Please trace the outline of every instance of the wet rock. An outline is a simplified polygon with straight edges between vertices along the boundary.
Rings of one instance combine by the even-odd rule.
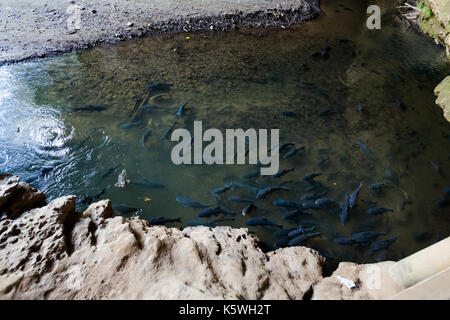
[[[44,206],[27,211],[13,217],[7,217],[0,221],[0,299],[311,299],[369,299],[378,297],[366,290],[370,282],[364,272],[368,268],[354,264],[342,264],[335,273],[354,281],[358,287],[350,291],[339,284],[333,276],[323,279],[322,266],[325,260],[314,250],[304,247],[294,247],[281,249],[265,254],[260,248],[258,239],[245,229],[196,227],[182,230],[160,226],[150,226],[147,222],[136,217],[126,219],[119,216],[113,217],[111,202],[106,200],[95,203],[82,213],[75,212],[76,197],[70,196],[57,199]],[[0,190],[2,205],[21,207],[16,203],[15,190],[20,187],[27,187],[12,176],[2,176]]]
[[[444,116],[447,120],[448,121],[450,121],[450,76],[447,76],[435,89],[434,91],[437,97],[436,104],[440,106],[443,110]]]

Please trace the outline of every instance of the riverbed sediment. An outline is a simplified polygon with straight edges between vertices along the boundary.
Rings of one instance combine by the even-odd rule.
[[[175,32],[186,32],[204,30],[225,30],[243,27],[267,27],[272,26],[285,27],[312,19],[320,12],[318,0],[242,0],[236,1],[194,0],[185,1],[167,0],[146,1],[142,0],[113,0],[77,0],[73,1],[27,0],[5,0],[0,3],[0,29],[2,29],[0,40],[0,65],[55,55],[89,47],[104,43],[110,43],[158,33]]]

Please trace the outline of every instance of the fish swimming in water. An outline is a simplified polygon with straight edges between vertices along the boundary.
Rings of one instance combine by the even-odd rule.
[[[256,171],[251,171],[246,173],[241,177],[244,179],[251,179],[259,176],[260,174],[260,170],[254,170]]]
[[[133,180],[129,183],[134,184],[142,187],[149,188],[165,188],[165,185],[158,182],[152,181],[145,179],[141,180]]]
[[[295,210],[290,211],[286,213],[283,215],[283,219],[287,220],[292,219],[300,215],[301,215],[306,213],[299,209],[295,209]]]
[[[170,87],[174,85],[173,84],[167,83],[150,83],[148,84],[147,84],[146,88],[151,90],[162,91],[166,91],[170,90]]]
[[[256,205],[255,207],[254,203],[251,203],[245,207],[242,211],[242,215],[245,216],[249,214],[250,214],[250,212],[256,209]]]
[[[318,192],[316,193],[309,193],[302,195],[301,200],[303,201],[307,201],[311,200],[313,201],[326,195],[328,193],[326,192]]]
[[[101,197],[100,196],[106,193],[106,188],[105,188],[97,194],[92,196],[87,196],[77,199],[76,202],[77,205],[88,205],[97,200]]]
[[[356,205],[357,200],[360,192],[363,186],[363,182],[360,182],[359,186],[351,193],[349,201],[349,206],[350,208],[354,208]]]
[[[103,179],[107,177],[111,174],[115,172],[119,167],[120,166],[116,166],[116,167],[111,168],[106,171],[101,177],[101,179]]]
[[[380,233],[368,231],[364,231],[366,232],[360,232],[354,233],[351,235],[351,239],[356,242],[361,243],[367,242],[380,236],[385,235],[384,233]]]
[[[261,199],[266,198],[264,197],[272,192],[284,190],[282,191],[288,191],[292,190],[291,188],[279,186],[270,186],[263,189],[260,189],[256,195],[256,199]]]
[[[313,173],[311,174],[306,175],[303,177],[303,181],[307,181],[310,182],[316,178],[317,177],[321,176],[323,174],[321,173]]]
[[[294,246],[298,245],[311,238],[317,237],[321,235],[321,232],[316,232],[314,233],[305,233],[291,239],[288,244],[290,246]]]
[[[300,209],[301,207],[301,205],[293,201],[287,200],[280,199],[273,201],[273,205],[283,208],[287,208]]]
[[[281,154],[284,150],[295,146],[295,144],[293,143],[285,143],[281,145],[278,145],[279,154],[280,152]]]
[[[305,190],[308,192],[310,192],[318,189],[324,187],[322,183],[312,180],[308,180],[308,181],[311,185]]]
[[[125,188],[128,183],[130,183],[130,180],[128,180],[127,175],[126,169],[123,169],[121,173],[119,174],[117,184],[116,182],[115,187],[121,188]]]
[[[248,226],[273,226],[281,229],[284,227],[281,225],[277,224],[274,222],[265,218],[252,218],[248,220],[244,223]]]
[[[177,196],[176,199],[176,201],[180,203],[183,207],[188,208],[195,208],[193,209],[202,208],[208,208],[209,206],[210,205],[203,204],[193,200],[183,197]]]
[[[284,169],[281,171],[280,171],[272,176],[274,178],[279,178],[285,175],[290,172],[295,170],[295,168],[291,168],[289,169]]]
[[[142,148],[146,148],[146,143],[152,132],[152,131],[148,129],[148,130],[145,131],[141,138],[141,145],[144,147]]]
[[[319,207],[315,202],[316,201],[306,201],[302,203],[301,206],[302,209],[320,209],[320,205]]]
[[[326,198],[321,198],[317,199],[313,202],[319,207],[324,207],[332,205],[335,205],[337,203],[334,199]]]
[[[347,193],[346,192],[344,203],[342,204],[340,218],[342,226],[343,225],[345,225],[347,223],[349,214],[349,199],[350,199]]]
[[[397,239],[399,237],[395,236],[397,237],[389,238],[391,239],[380,240],[372,242],[371,246],[370,247],[371,253],[389,248]]]
[[[170,135],[171,135],[174,129],[177,124],[177,122],[174,123],[165,131],[161,137],[161,140],[168,139],[169,139]]]
[[[367,146],[358,138],[357,141],[358,145],[359,145],[361,150],[364,154],[370,158],[375,159],[375,156]]]
[[[340,245],[351,245],[355,243],[356,242],[352,239],[351,239],[340,237],[336,238],[332,241]]]
[[[223,207],[218,206],[216,207],[209,207],[205,208],[199,212],[198,217],[202,218],[219,215],[220,214],[235,216],[236,214],[237,213],[233,212],[230,210]]]
[[[107,110],[108,108],[107,106],[95,105],[89,105],[85,107],[78,107],[71,109],[75,112],[83,111],[90,112],[99,112]]]
[[[281,111],[281,114],[288,117],[292,117],[296,118],[300,116],[300,115],[294,112],[290,111]]]
[[[230,188],[231,190],[231,185],[225,185],[227,186],[217,188],[213,190],[212,189],[212,193],[219,194],[223,193],[229,190]]]
[[[305,150],[305,146],[304,146],[294,149],[289,150],[286,154],[283,155],[283,158],[286,159],[291,157],[297,154],[297,152]]]
[[[129,123],[125,123],[120,125],[119,128],[122,129],[129,129],[133,127],[137,127],[141,125],[142,123],[142,121],[140,120],[136,120],[136,121]]]
[[[445,177],[445,175],[443,171],[442,170],[439,165],[434,162],[430,161],[430,163],[436,171],[437,172],[443,177]]]
[[[369,208],[365,213],[369,215],[379,215],[388,212],[394,212],[394,210],[380,207],[371,207],[373,208]]]
[[[135,213],[142,210],[142,209],[131,207],[127,205],[123,204],[113,204],[112,206],[114,211],[115,211],[122,214],[128,214]]]
[[[391,187],[391,185],[382,183],[374,183],[369,185],[369,189],[372,193],[374,195],[380,195],[385,188]]]
[[[287,234],[289,236],[287,237],[293,238],[297,237],[297,236],[305,233],[308,232],[315,230],[316,226],[315,225],[311,225],[313,226],[307,227],[299,226],[299,228],[292,230]]]
[[[215,218],[214,218],[208,221],[208,225],[216,225],[221,222],[235,221],[235,219],[233,218],[217,217]]]
[[[228,201],[235,202],[248,202],[253,203],[254,201],[254,200],[246,198],[244,198],[237,196],[233,196],[228,198]]]
[[[186,106],[187,104],[188,103],[184,103],[183,104],[182,103],[175,114],[179,117],[182,117]]]
[[[228,186],[234,190],[237,189],[245,189],[250,190],[256,194],[259,190],[258,188],[254,187],[244,184],[236,182],[231,182],[226,185],[227,186]]]
[[[156,218],[151,218],[147,220],[150,225],[163,225],[168,223],[179,222],[181,223],[181,218],[173,218],[160,217]]]

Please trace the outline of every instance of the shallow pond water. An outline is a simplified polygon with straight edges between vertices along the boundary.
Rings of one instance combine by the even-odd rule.
[[[436,201],[444,198],[443,188],[450,185],[450,126],[434,102],[433,89],[450,71],[444,50],[422,35],[401,26],[387,14],[383,18],[382,30],[370,31],[365,26],[365,6],[356,1],[323,2],[323,14],[318,20],[285,29],[257,29],[156,36],[87,50],[54,58],[0,68],[0,172],[14,173],[46,193],[50,200],[63,195],[94,196],[105,190],[98,198],[141,209],[137,214],[144,218],[161,217],[180,217],[183,222],[168,225],[183,227],[190,224],[207,223],[208,219],[196,218],[200,209],[183,208],[174,198],[181,196],[214,206],[218,204],[210,191],[231,182],[239,182],[258,188],[293,181],[285,185],[293,190],[276,192],[255,203],[257,210],[244,217],[240,213],[246,204],[226,201],[230,196],[256,197],[252,191],[237,188],[222,194],[222,205],[238,213],[233,221],[224,221],[217,224],[242,227],[250,217],[264,217],[283,225],[284,229],[315,225],[321,235],[303,243],[329,257],[347,261],[366,262],[389,259],[397,260],[449,235],[449,207],[439,207]],[[173,165],[170,156],[174,143],[160,138],[166,129],[176,121],[177,127],[192,130],[194,120],[202,120],[204,128],[280,129],[280,142],[291,142],[306,149],[289,159],[280,158],[280,169],[296,168],[279,179],[269,177],[241,178],[245,173],[255,170],[255,165]],[[302,180],[303,175],[322,172],[315,180],[324,186],[316,190],[340,202],[363,181],[364,185],[359,196],[357,207],[351,210],[348,223],[342,225],[338,214],[323,210],[304,210],[310,213],[291,220],[283,220],[283,211],[271,203],[279,198],[299,202],[311,184]],[[386,250],[371,252],[369,243],[342,245],[333,240],[360,231],[373,231],[385,234],[377,239],[399,238]],[[119,173],[124,167],[131,181],[151,179],[167,186],[157,189],[130,184],[125,188],[115,187]],[[150,93],[149,103],[163,109],[142,111],[140,127],[123,128],[133,119],[135,107]],[[273,227],[249,227],[270,249],[280,238]],[[147,83],[171,83],[171,88],[162,94],[146,89]],[[394,211],[371,217],[363,212],[374,206],[389,208]],[[106,110],[99,112],[74,111],[90,105],[107,106]],[[185,115],[179,118],[172,113],[182,103],[188,103]],[[384,184],[380,193],[369,190],[369,184]],[[146,130],[153,132],[143,148],[141,141]],[[313,57],[327,46],[331,48],[324,57]],[[286,117],[281,111],[293,111],[299,117]],[[370,151],[365,153],[358,141],[362,141]]]

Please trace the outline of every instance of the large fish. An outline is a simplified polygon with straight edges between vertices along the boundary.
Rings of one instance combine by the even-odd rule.
[[[210,205],[203,204],[193,200],[183,197],[177,196],[176,199],[176,201],[180,203],[183,207],[188,208],[208,208],[209,206]]]
[[[317,237],[321,235],[321,232],[317,232],[313,233],[305,233],[295,237],[289,241],[288,245],[290,246],[294,246],[298,245],[311,238]]]
[[[373,208],[369,208],[365,213],[369,215],[379,215],[388,212],[392,212],[395,210],[379,207],[371,207]]]
[[[344,225],[347,223],[349,214],[349,199],[350,199],[347,193],[346,192],[344,202],[342,203],[340,219],[343,226]]]
[[[281,225],[277,224],[274,222],[265,218],[252,218],[248,220],[244,223],[248,226],[273,226],[281,229],[284,227]]]
[[[278,200],[273,201],[273,205],[283,208],[287,208],[300,209],[301,207],[301,205],[293,201],[289,200],[278,199]]]
[[[270,186],[263,189],[260,189],[256,195],[256,199],[261,199],[266,198],[264,197],[272,192],[284,190],[282,191],[288,191],[292,190],[291,188],[279,186]]]
[[[351,193],[349,201],[349,206],[350,208],[354,208],[356,205],[357,200],[360,192],[363,186],[363,183],[361,182],[360,181],[360,185]]]

